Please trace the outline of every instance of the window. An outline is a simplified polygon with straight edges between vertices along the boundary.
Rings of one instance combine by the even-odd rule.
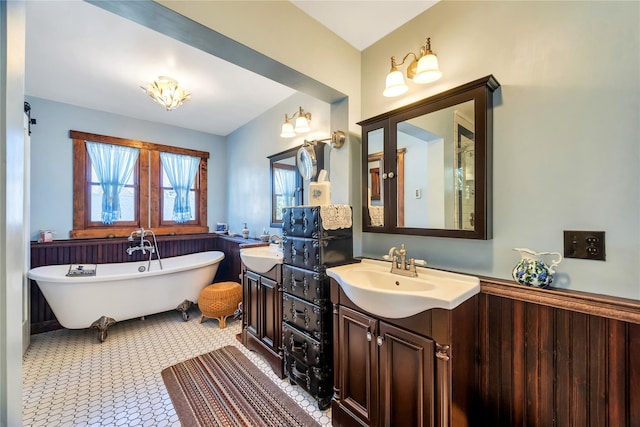
[[[74,147],[74,208],[73,229],[69,234],[73,238],[128,236],[133,228],[143,227],[152,229],[158,234],[180,234],[208,232],[207,219],[207,160],[210,153],[193,150],[113,137],[80,132],[72,130],[70,134]],[[107,186],[101,178],[106,173],[92,162],[92,155],[87,148],[87,141],[90,147],[106,148],[108,152],[119,151],[138,152],[137,158],[131,162],[129,174],[122,165],[118,170],[122,172],[119,177],[117,198],[110,197],[117,191]],[[178,159],[178,170],[184,166],[190,169],[184,176],[171,170],[172,166],[164,167],[161,157]],[[113,147],[128,147],[136,150],[119,150]],[[104,196],[106,190],[110,196]],[[176,202],[179,193],[181,198]]]
[[[174,221],[177,224],[195,221],[197,208],[196,201],[196,195],[198,191],[195,178],[197,174],[200,158],[192,156],[162,152],[160,153],[162,174],[161,187],[161,224],[167,224]]]

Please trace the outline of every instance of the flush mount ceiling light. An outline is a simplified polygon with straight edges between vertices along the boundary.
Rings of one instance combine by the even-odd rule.
[[[296,136],[296,134],[310,132],[309,122],[311,121],[311,113],[306,112],[299,106],[299,110],[294,113],[290,116],[285,113],[285,122],[283,123],[281,132],[280,136],[284,138],[290,138]],[[291,122],[295,117],[295,128]]]
[[[167,111],[175,109],[181,105],[190,98],[191,94],[182,87],[180,87],[175,79],[165,76],[160,76],[151,83],[141,87],[153,100],[164,107]]]
[[[407,53],[400,64],[396,63],[395,56],[391,56],[391,69],[386,78],[386,87],[382,94],[386,97],[398,96],[408,91],[408,87],[405,82],[402,72],[398,70],[398,66],[402,66],[411,55],[413,59],[407,68],[407,77],[416,83],[423,84],[432,82],[438,80],[442,75],[439,69],[437,56],[431,51],[430,38],[426,38],[426,45],[420,47],[420,57],[412,52]]]

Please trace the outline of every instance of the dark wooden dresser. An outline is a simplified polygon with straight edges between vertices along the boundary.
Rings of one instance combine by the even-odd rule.
[[[315,397],[319,408],[324,410],[330,405],[333,392],[332,313],[332,305],[330,299],[330,280],[326,273],[326,268],[353,262],[353,249],[352,228],[325,229],[319,206],[293,207],[284,209],[283,228],[283,244],[284,258],[282,274],[283,286],[283,343],[285,372],[292,384],[298,384]],[[351,221],[351,209],[347,207],[349,214],[349,226]]]

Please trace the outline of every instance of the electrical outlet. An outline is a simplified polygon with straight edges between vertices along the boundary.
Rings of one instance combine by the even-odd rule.
[[[605,261],[606,257],[605,248],[605,231],[570,231],[564,230],[564,258],[571,258],[599,260]]]

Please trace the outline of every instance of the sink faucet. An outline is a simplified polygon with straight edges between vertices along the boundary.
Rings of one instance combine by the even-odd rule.
[[[399,250],[395,247],[391,247],[388,254],[384,258],[391,261],[392,264],[390,273],[413,277],[417,277],[416,264],[426,265],[426,262],[422,260],[416,260],[410,257],[407,264],[406,250],[404,244],[402,244]],[[400,259],[398,262],[398,255]]]
[[[278,234],[272,234],[274,235],[270,235],[269,240],[270,244],[272,242],[276,244],[278,244],[279,248],[282,248],[282,240],[283,240],[282,236],[276,235]]]

